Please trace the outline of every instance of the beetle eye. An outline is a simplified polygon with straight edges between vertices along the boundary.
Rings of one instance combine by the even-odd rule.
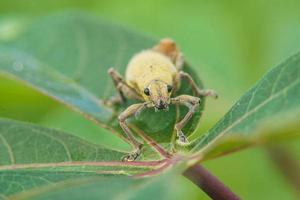
[[[167,91],[170,92],[172,91],[173,87],[171,85],[167,85]]]
[[[145,88],[144,91],[145,95],[149,96],[150,95],[150,91],[149,88]]]

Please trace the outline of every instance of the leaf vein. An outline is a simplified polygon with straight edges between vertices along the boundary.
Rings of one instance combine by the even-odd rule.
[[[1,134],[0,133],[0,138],[2,142],[6,148],[10,159],[11,164],[15,164],[15,158],[14,154],[10,145],[3,135]]]
[[[56,141],[64,147],[62,148],[64,148],[69,161],[72,162],[72,158],[71,153],[67,145],[62,141],[60,139],[46,133],[42,131],[39,132],[35,129],[31,127],[30,129],[34,132],[38,134],[42,134]]]

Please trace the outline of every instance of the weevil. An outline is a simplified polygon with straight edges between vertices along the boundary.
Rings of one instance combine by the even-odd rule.
[[[127,66],[124,79],[114,68],[109,68],[108,73],[112,79],[118,95],[109,100],[109,104],[124,103],[128,97],[141,101],[141,103],[133,104],[123,111],[118,117],[119,124],[134,147],[134,150],[129,154],[123,157],[122,161],[133,161],[140,155],[143,144],[136,139],[127,124],[125,120],[132,116],[136,116],[146,108],[153,108],[157,111],[164,110],[168,110],[170,104],[174,104],[187,106],[189,110],[183,119],[174,125],[177,135],[179,144],[187,144],[188,141],[182,130],[185,125],[191,118],[193,114],[199,106],[201,99],[198,97],[205,96],[211,96],[217,99],[217,95],[213,90],[207,89],[200,89],[196,84],[192,77],[187,73],[183,71],[184,61],[183,55],[173,40],[169,38],[165,38],[152,48],[141,51],[132,57]],[[183,94],[175,97],[176,92],[180,87],[182,79],[186,79],[193,91],[195,96]]]

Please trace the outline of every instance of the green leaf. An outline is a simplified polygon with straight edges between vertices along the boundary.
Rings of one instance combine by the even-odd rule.
[[[81,13],[73,12],[46,17],[34,22],[21,34],[14,41],[8,42],[0,46],[0,74],[15,79],[20,80],[46,95],[51,97],[79,112],[89,119],[103,127],[108,128],[114,133],[125,139],[123,132],[120,128],[116,119],[117,115],[130,104],[134,103],[134,100],[122,106],[115,111],[113,109],[105,107],[99,99],[105,99],[115,94],[115,90],[109,76],[107,74],[108,67],[114,67],[124,75],[127,63],[134,54],[144,49],[151,48],[157,41],[133,32],[117,25],[104,23],[98,19]],[[148,110],[142,113],[139,119],[132,119],[129,121],[141,129],[158,142],[167,143],[174,139],[174,124],[176,120],[176,106],[171,106],[170,111],[155,113],[154,110]],[[204,103],[201,108],[187,125],[184,130],[185,134],[190,135],[195,129],[198,123]],[[185,71],[189,72],[200,86],[202,85],[194,72],[186,64]],[[192,94],[191,89],[184,83],[179,93]],[[186,108],[180,107],[180,118],[187,112]]]
[[[40,189],[34,189],[11,197],[12,199],[19,200],[23,200],[28,199],[32,200],[61,199],[87,199],[91,200],[96,199],[147,199],[173,199],[174,197],[173,193],[176,188],[180,188],[181,186],[177,184],[176,180],[174,177],[174,173],[170,172],[161,176],[144,179],[134,179],[127,177],[120,177],[116,178],[112,177],[98,178],[93,178],[83,179],[75,181],[67,181],[54,185],[47,186]]]
[[[54,15],[35,21],[29,26],[25,28],[13,39],[0,45],[0,75],[21,82],[54,99],[79,113],[96,124],[106,128],[126,141],[127,140],[116,119],[119,113],[135,101],[130,100],[127,104],[114,108],[108,108],[103,105],[102,100],[115,94],[112,82],[107,74],[107,69],[113,66],[123,74],[130,59],[134,54],[144,49],[152,47],[157,41],[132,32],[120,26],[104,23],[95,18],[76,12],[71,12],[64,14]],[[187,108],[179,108],[172,106],[169,112],[154,113],[154,110],[147,110],[137,119],[130,119],[133,130],[146,140],[159,154],[155,152],[150,148],[144,148],[139,160],[152,160],[150,161],[121,162],[121,157],[129,153],[101,146],[70,135],[68,133],[23,123],[2,119],[0,121],[1,147],[0,156],[1,195],[6,196],[33,188],[67,180],[76,183],[75,178],[93,177],[107,175],[125,175],[142,174],[149,175],[162,171],[173,163],[165,160],[158,160],[167,155],[165,150],[150,138],[153,138],[163,146],[168,147],[170,142],[175,138],[174,126],[178,116],[182,117],[187,112]],[[198,123],[203,105],[195,114],[184,130],[187,135],[191,134]],[[179,93],[192,94],[191,88],[184,82]],[[184,69],[192,75],[197,83],[202,86],[200,81],[187,64]]]
[[[116,150],[105,148],[95,144],[87,142],[79,138],[63,132],[26,123],[19,122],[6,119],[0,118],[0,197],[9,195],[44,185],[51,185],[57,182],[72,179],[91,177],[114,175],[118,176],[125,175],[130,175],[148,171],[160,166],[161,162],[136,162],[128,163],[120,161],[120,158],[126,154],[126,152],[121,152]]]
[[[300,54],[298,53],[271,70],[252,88],[243,95],[223,118],[203,137],[194,142],[195,145],[191,152],[197,153],[203,156],[213,150],[218,154],[222,154],[250,145],[264,142],[265,140],[277,137],[283,138],[293,136],[299,136],[300,120]]]

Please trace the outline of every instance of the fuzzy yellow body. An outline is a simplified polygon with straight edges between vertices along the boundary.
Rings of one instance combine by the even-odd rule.
[[[157,111],[162,110],[168,111],[170,104],[187,106],[189,110],[184,117],[180,121],[176,123],[174,127],[176,131],[178,139],[178,143],[183,145],[188,144],[188,141],[182,130],[185,125],[191,118],[193,114],[198,107],[201,100],[199,96],[212,96],[216,98],[217,96],[215,92],[211,90],[200,89],[196,84],[190,75],[182,70],[184,63],[183,55],[177,47],[175,42],[169,38],[165,38],[152,48],[141,52],[135,55],[130,61],[126,70],[125,79],[115,70],[111,68],[107,71],[111,77],[118,93],[117,97],[112,99],[111,102],[120,103],[124,103],[127,97],[141,101],[126,108],[118,117],[120,126],[134,147],[135,150],[121,159],[125,161],[133,161],[140,155],[143,144],[136,139],[125,121],[132,116],[137,116],[142,111],[147,108],[153,108]],[[185,94],[175,96],[178,89],[183,78],[187,81],[196,96],[192,96]]]
[[[177,69],[168,57],[158,52],[151,50],[146,50],[134,56],[128,64],[125,76],[126,81],[128,85],[135,89],[137,93],[138,93],[144,97],[144,99],[148,99],[144,94],[144,89],[150,85],[152,81],[157,80],[161,81],[168,85],[173,85],[173,80],[177,73]]]

